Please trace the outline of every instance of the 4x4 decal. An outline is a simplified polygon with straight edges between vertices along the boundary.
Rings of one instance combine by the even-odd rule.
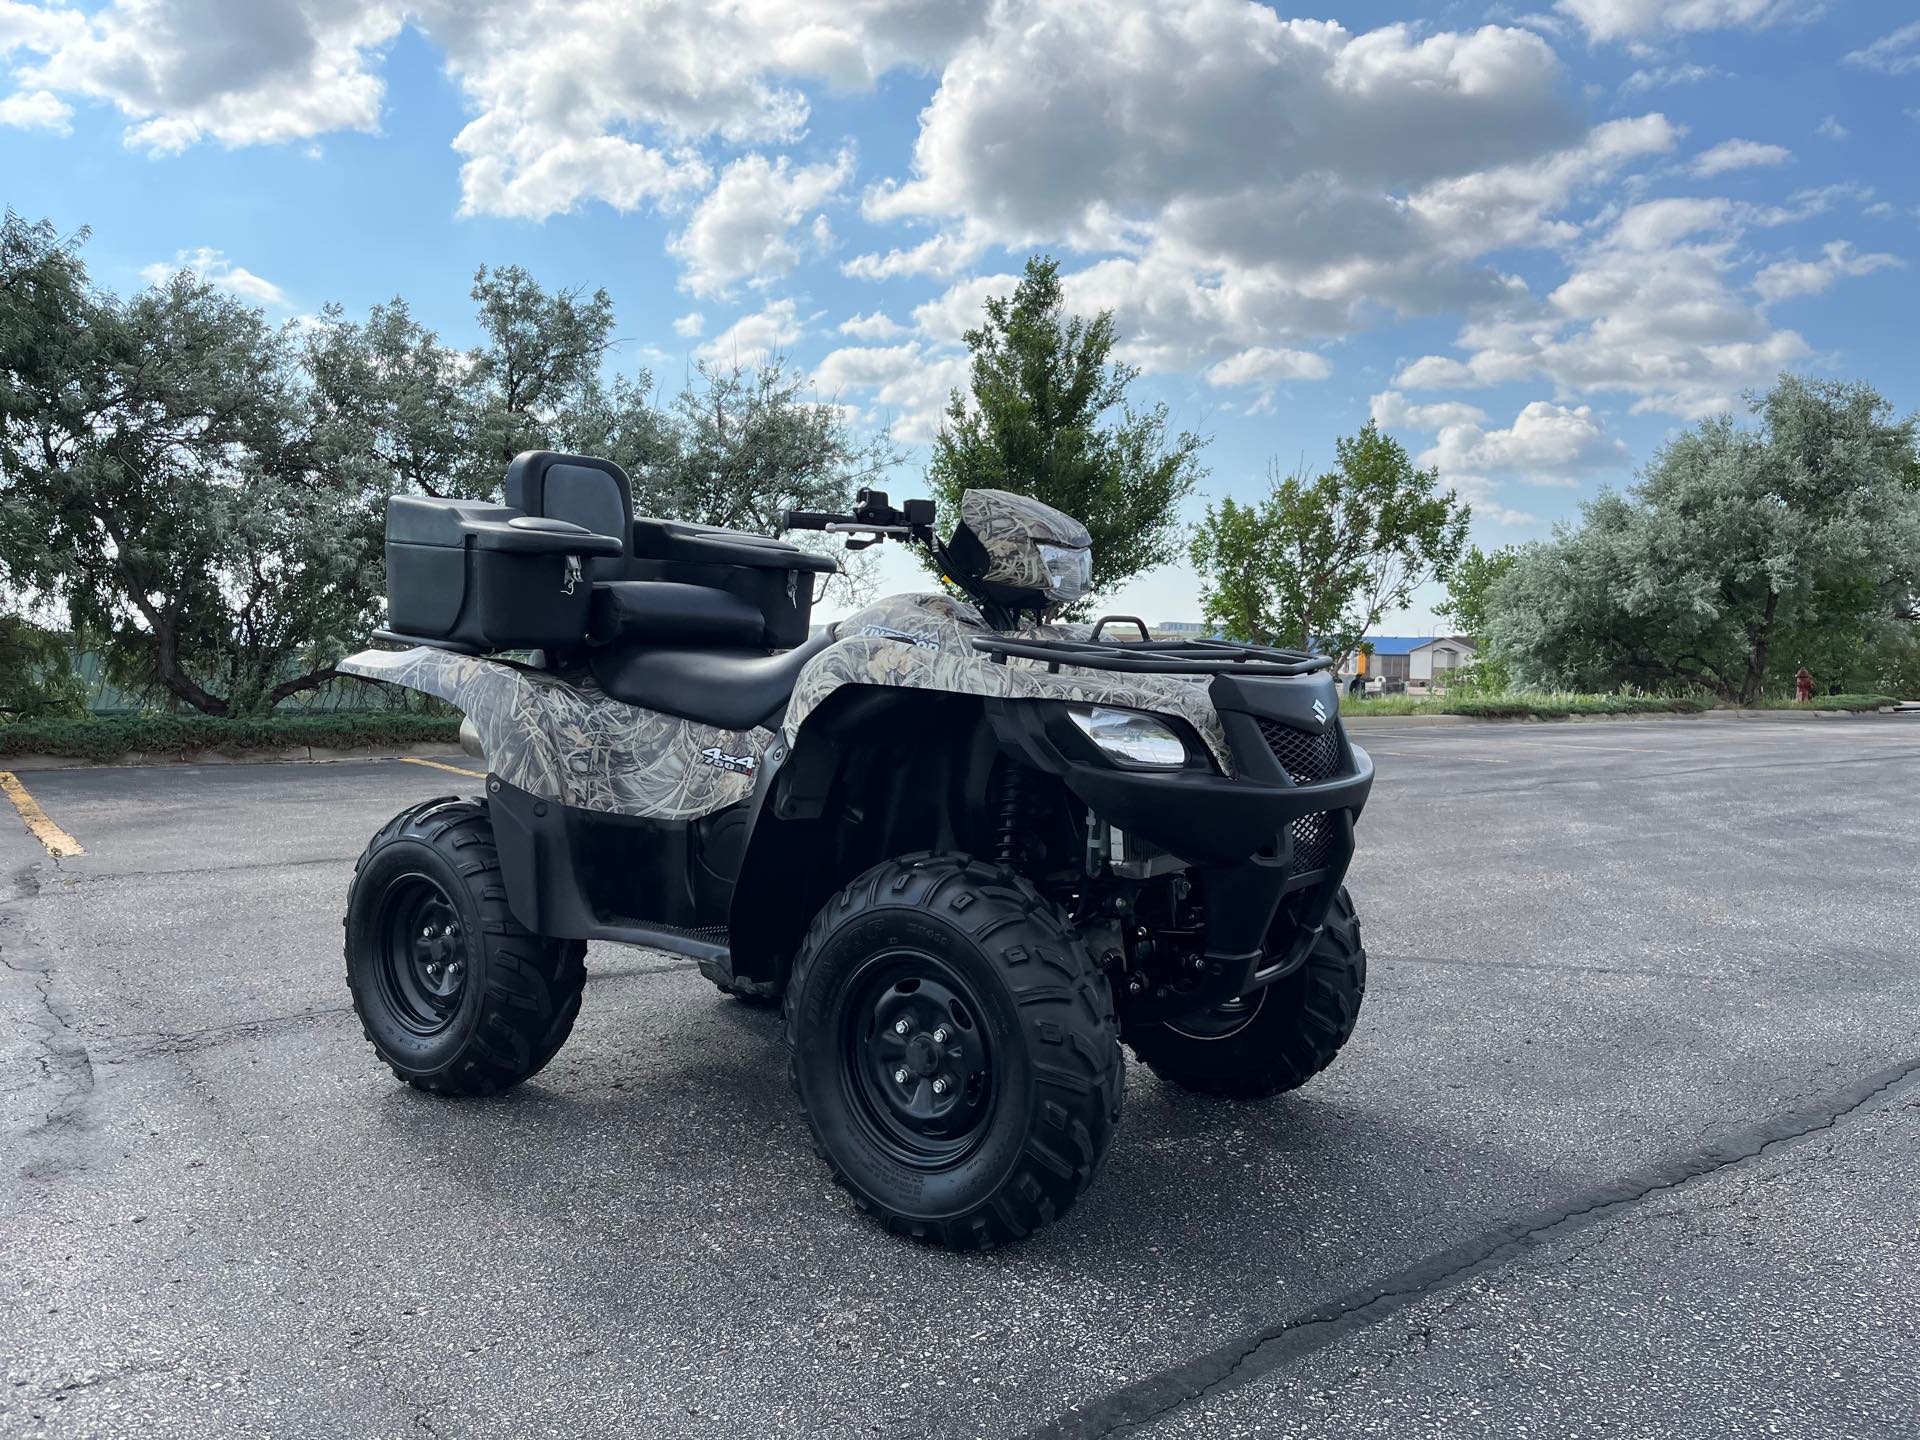
[[[699,754],[702,763],[731,773],[753,775],[757,768],[758,759],[754,754],[732,755],[717,746],[702,748]]]

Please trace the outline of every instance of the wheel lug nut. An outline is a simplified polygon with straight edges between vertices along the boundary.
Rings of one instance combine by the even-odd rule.
[[[943,1078],[935,1078],[932,1083],[932,1089],[934,1094],[941,1095],[945,1093],[948,1087],[948,1082]]]
[[[903,1018],[896,1021],[893,1027],[894,1032],[899,1035],[906,1035],[911,1028],[910,1023],[907,1019]]]
[[[908,1083],[909,1077],[909,1072],[904,1068],[898,1068],[893,1073],[893,1077],[897,1083],[904,1085]]]
[[[945,1044],[949,1037],[949,1031],[943,1026],[934,1030],[931,1038],[937,1044]]]

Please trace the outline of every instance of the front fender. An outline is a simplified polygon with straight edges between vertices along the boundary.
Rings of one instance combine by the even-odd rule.
[[[837,623],[834,642],[811,659],[798,677],[784,718],[783,731],[791,749],[812,713],[848,686],[863,686],[940,692],[986,700],[1055,700],[1163,713],[1180,718],[1199,734],[1223,773],[1234,774],[1232,752],[1204,677],[1111,672],[1045,664],[1022,659],[1002,662],[974,648],[973,639],[986,631],[976,612],[942,594],[893,596]]]

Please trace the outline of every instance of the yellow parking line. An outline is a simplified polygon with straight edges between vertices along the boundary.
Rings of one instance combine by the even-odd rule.
[[[0,771],[0,792],[4,792],[20,815],[28,831],[55,857],[83,856],[86,852],[77,841],[53,822],[12,772]]]
[[[486,778],[485,773],[419,757],[398,757],[404,762],[438,769],[474,778],[482,779]]]

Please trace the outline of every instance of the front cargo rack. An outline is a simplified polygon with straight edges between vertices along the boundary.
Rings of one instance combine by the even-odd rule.
[[[1144,625],[1130,617],[1112,617],[1095,625],[1091,638],[1084,640],[985,635],[972,637],[973,647],[1002,661],[1013,658],[1046,662],[1051,673],[1065,666],[1129,673],[1191,675],[1300,676],[1334,668],[1335,658],[1279,648],[1215,640],[1151,640]],[[1138,626],[1143,638],[1137,641],[1101,640],[1101,632],[1110,622],[1119,621]]]

